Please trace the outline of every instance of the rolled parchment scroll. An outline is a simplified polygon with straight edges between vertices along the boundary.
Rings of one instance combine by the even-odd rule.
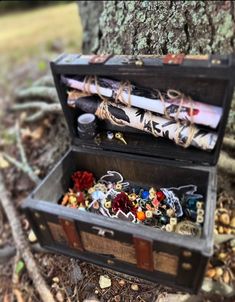
[[[98,116],[99,118],[108,120],[117,125],[127,126],[147,132],[157,136],[164,137],[174,141],[178,144],[186,147],[190,145],[203,150],[210,151],[214,149],[217,139],[217,134],[212,132],[207,132],[200,129],[193,125],[188,125],[166,119],[162,117],[151,113],[151,112],[136,108],[131,107],[127,107],[107,101],[102,101],[98,95],[76,98],[77,92],[71,92],[68,97],[68,105],[88,113],[92,113]]]
[[[128,86],[124,85],[120,91],[120,87],[121,83],[117,81],[105,78],[97,78],[97,84],[94,80],[89,83],[89,92],[92,94],[100,94],[105,97],[116,99],[127,105],[129,105],[146,110],[168,116],[169,117],[175,119],[185,120],[195,124],[208,126],[215,129],[218,125],[222,115],[222,107],[220,107],[203,103],[192,100],[189,97],[177,95],[178,92],[169,89],[167,93],[161,95],[157,90],[144,88],[139,88],[131,84]],[[87,86],[84,77],[71,78],[62,76],[61,79],[67,86],[73,88],[83,91],[87,90]]]

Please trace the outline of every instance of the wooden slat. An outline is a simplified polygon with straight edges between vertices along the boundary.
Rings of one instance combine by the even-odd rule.
[[[153,262],[153,256],[152,245],[152,241],[147,240],[140,238],[138,238],[134,237],[133,240],[135,248],[136,253],[137,265],[138,268],[143,269],[150,271],[153,271],[154,267]]]
[[[79,235],[74,221],[65,219],[63,218],[59,218],[59,220],[67,237],[68,241],[70,247],[76,249],[80,251],[84,251],[81,239]]]

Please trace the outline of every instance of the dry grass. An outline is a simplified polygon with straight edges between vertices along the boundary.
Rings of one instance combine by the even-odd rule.
[[[6,58],[21,59],[44,52],[50,46],[52,42],[58,39],[62,41],[66,48],[72,46],[73,50],[79,52],[81,48],[82,36],[82,29],[78,14],[78,8],[76,3],[64,4],[32,10],[24,12],[20,12],[4,15],[0,17],[0,54]]]

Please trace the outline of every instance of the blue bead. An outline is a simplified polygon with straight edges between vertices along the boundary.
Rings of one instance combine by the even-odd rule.
[[[142,200],[143,199],[147,199],[149,196],[149,191],[143,191],[141,195]]]

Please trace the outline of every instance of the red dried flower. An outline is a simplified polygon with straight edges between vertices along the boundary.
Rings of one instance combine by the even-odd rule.
[[[71,177],[74,183],[74,188],[76,191],[80,191],[87,190],[93,186],[94,184],[94,177],[92,173],[85,171],[77,171]]]
[[[126,214],[130,212],[133,212],[131,213],[136,214],[136,209],[133,205],[131,201],[129,199],[127,195],[123,192],[121,192],[115,197],[112,203],[112,209],[115,214],[119,209],[125,213]]]

